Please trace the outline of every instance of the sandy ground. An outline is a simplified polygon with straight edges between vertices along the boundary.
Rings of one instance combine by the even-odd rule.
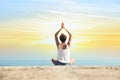
[[[85,67],[83,66],[32,66],[24,67],[26,66],[22,67],[22,66],[20,67],[0,67],[0,80],[120,80],[120,66],[113,67],[97,66],[92,67],[90,66]]]

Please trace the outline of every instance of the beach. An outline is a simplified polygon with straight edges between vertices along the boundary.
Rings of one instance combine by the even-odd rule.
[[[4,66],[6,67],[2,66],[0,68],[0,80],[120,80],[120,66],[8,66],[10,67]]]

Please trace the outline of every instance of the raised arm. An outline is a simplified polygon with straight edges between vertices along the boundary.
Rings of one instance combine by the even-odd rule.
[[[59,33],[64,27],[64,23],[62,21],[61,27],[55,34],[55,41],[57,46],[57,48],[59,44],[58,37],[57,37]]]
[[[55,34],[55,38],[56,46],[58,47],[59,44],[58,37],[57,37],[59,33],[62,29],[61,27]]]
[[[71,44],[72,38],[72,34],[65,28],[64,27],[65,31],[69,34],[68,46],[72,45]]]

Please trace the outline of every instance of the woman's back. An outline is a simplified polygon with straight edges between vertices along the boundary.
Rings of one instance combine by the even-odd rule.
[[[58,61],[65,63],[69,63],[70,61],[70,46],[69,48],[67,44],[60,44],[58,47]]]

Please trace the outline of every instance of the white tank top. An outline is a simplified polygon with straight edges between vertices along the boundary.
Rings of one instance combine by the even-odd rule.
[[[58,61],[62,62],[63,63],[69,63],[70,61],[70,46],[69,48],[67,44],[67,47],[64,49],[60,48],[60,44],[58,47]]]

